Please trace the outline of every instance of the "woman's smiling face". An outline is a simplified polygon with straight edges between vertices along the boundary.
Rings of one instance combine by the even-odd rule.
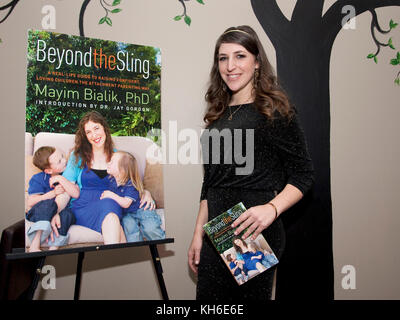
[[[234,43],[222,43],[219,49],[218,58],[218,66],[221,77],[231,91],[235,94],[239,93],[244,96],[251,97],[253,86],[254,70],[260,66],[254,55],[248,51],[241,45]]]
[[[242,245],[243,247],[243,241],[240,239],[236,239],[232,242],[235,244],[241,247]]]
[[[88,121],[84,126],[85,133],[88,140],[92,147],[98,148],[103,147],[106,139],[106,135],[104,129],[104,128],[101,124],[90,121]]]

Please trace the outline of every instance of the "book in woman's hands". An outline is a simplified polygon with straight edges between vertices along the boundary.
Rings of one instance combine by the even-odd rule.
[[[235,236],[234,233],[235,229],[230,226],[246,209],[242,201],[220,215],[206,223],[203,228],[238,284],[241,285],[250,279],[270,268],[278,263],[278,260],[265,239],[261,233],[255,240],[251,241],[249,236],[246,240],[242,240],[241,238],[247,229],[243,230],[239,235]]]

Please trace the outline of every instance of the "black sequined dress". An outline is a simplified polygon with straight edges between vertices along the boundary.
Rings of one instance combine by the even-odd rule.
[[[231,110],[227,109],[220,119],[214,122],[203,133],[201,138],[204,166],[204,179],[201,194],[201,200],[207,199],[208,209],[208,219],[210,220],[240,202],[247,208],[266,203],[275,197],[275,192],[280,192],[287,183],[294,185],[304,194],[311,186],[313,182],[313,166],[307,150],[304,134],[295,115],[289,122],[277,113],[276,118],[273,122],[267,120],[265,116],[258,112],[254,104],[246,104],[241,106],[232,106]],[[271,268],[240,286],[238,285],[207,236],[204,236],[198,271],[197,300],[267,300],[271,298],[273,275],[276,268]],[[281,257],[285,244],[285,234],[282,222],[279,217],[275,222],[262,232],[278,259]],[[232,112],[232,120],[227,120]]]

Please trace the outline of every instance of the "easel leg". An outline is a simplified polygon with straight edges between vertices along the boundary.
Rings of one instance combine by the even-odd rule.
[[[160,260],[158,252],[156,245],[152,244],[150,245],[149,245],[153,261],[154,266],[157,274],[159,284],[163,299],[164,300],[169,300],[165,284],[163,277],[163,271]]]
[[[75,287],[74,294],[74,300],[79,300],[80,290],[81,283],[82,267],[84,256],[84,252],[79,252],[78,255],[78,259],[76,275]]]
[[[34,294],[37,288],[41,274],[41,271],[45,261],[45,257],[42,257],[40,258],[39,259],[35,270],[35,274],[32,282],[31,285],[28,290],[26,297],[27,300],[33,300]]]

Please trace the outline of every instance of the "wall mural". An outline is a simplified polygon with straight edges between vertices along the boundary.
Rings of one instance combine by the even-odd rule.
[[[383,48],[390,48],[395,53],[389,63],[398,70],[400,63],[400,53],[396,48],[391,36],[385,43],[378,40],[376,32],[388,36],[399,24],[391,19],[387,28],[382,27],[378,19],[376,9],[389,6],[400,6],[400,0],[337,0],[323,15],[324,0],[297,0],[290,21],[284,16],[276,0],[250,0],[255,15],[276,50],[278,78],[296,107],[306,135],[311,156],[314,162],[316,183],[312,191],[283,217],[287,233],[287,247],[280,263],[277,282],[277,299],[297,298],[302,297],[324,299],[334,299],[334,282],[332,240],[332,212],[330,174],[330,109],[329,70],[332,47],[337,36],[343,28],[343,24],[356,16],[366,12],[371,13],[371,36],[376,46],[376,52],[366,53],[366,58],[377,63],[379,54]],[[104,8],[105,14],[97,23],[112,26],[112,16],[122,10],[119,6],[123,0],[115,0],[110,4],[103,0],[99,0],[99,4]],[[183,13],[171,19],[177,21],[183,20],[189,27],[192,21],[188,13],[186,3],[191,0],[177,0],[183,5]],[[0,23],[5,22],[20,0],[14,0],[0,7],[0,12],[5,14]],[[83,22],[86,9],[91,0],[83,0],[79,16],[79,35],[84,36]],[[400,86],[400,71],[396,71],[394,83]],[[354,15],[346,15],[346,7],[354,10]],[[204,0],[196,0],[200,4],[204,4]]]
[[[180,21],[183,17],[185,22],[189,27],[191,23],[191,19],[189,15],[188,17],[185,1],[191,1],[189,0],[177,0],[182,4],[183,8],[183,14],[175,16],[174,19],[176,21]],[[199,3],[204,5],[204,4],[203,0],[195,0]]]
[[[0,23],[4,22],[9,16],[12,12],[19,1],[20,0],[14,0],[0,7],[0,12],[2,11],[6,12],[5,16],[0,20]]]
[[[283,216],[287,234],[287,246],[277,274],[277,299],[306,297],[307,298],[332,299],[334,284],[332,242],[332,214],[330,174],[330,110],[329,71],[331,52],[335,40],[342,28],[343,10],[344,6],[352,6],[357,16],[369,10],[373,17],[371,31],[374,38],[374,30],[382,31],[377,21],[375,8],[389,6],[400,6],[400,0],[337,0],[322,16],[324,0],[297,1],[290,21],[284,16],[275,0],[250,0],[256,16],[276,50],[278,77],[297,109],[306,134],[310,153],[314,162],[316,182],[312,192]],[[396,28],[393,20],[389,30]],[[379,48],[387,45],[375,42]],[[397,52],[396,60],[400,56]],[[379,49],[374,57],[378,55]]]
[[[110,26],[112,26],[112,21],[108,14],[117,13],[123,10],[119,8],[110,9],[120,4],[121,4],[122,0],[114,0],[112,4],[108,4],[103,0],[98,0],[106,12],[106,15],[100,19],[99,24],[103,24],[104,22]],[[187,7],[185,3],[191,0],[177,0],[182,4],[183,8],[183,13],[180,15],[178,15],[173,18],[176,22],[182,20],[189,26],[191,25],[191,18],[187,12]],[[83,5],[82,3],[79,19],[79,25],[80,35],[84,37],[84,31],[83,22],[84,16],[87,6],[91,0],[84,0]],[[195,0],[199,3],[204,5],[205,4],[203,0]]]

